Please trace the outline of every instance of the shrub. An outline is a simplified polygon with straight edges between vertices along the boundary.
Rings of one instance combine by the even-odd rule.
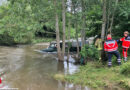
[[[122,80],[118,83],[127,89],[130,90],[130,79],[125,79],[123,80]]]
[[[10,45],[8,46],[15,44],[14,38],[10,36],[6,31],[5,33],[1,34],[0,35],[0,45]]]
[[[84,59],[90,58],[95,60],[99,60],[99,53],[97,49],[94,45],[87,45],[83,47],[80,53],[82,57],[86,58]]]
[[[126,63],[121,66],[121,71],[120,69],[121,74],[129,76],[128,75],[130,76],[130,62],[128,62]]]

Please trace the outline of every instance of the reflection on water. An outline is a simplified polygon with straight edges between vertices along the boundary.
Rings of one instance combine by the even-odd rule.
[[[36,46],[20,46],[18,47],[0,47],[0,72],[4,72],[5,74],[6,75],[2,76],[4,78],[3,83],[6,87],[15,88],[19,88],[19,90],[90,90],[86,87],[83,87],[74,85],[72,84],[66,83],[59,81],[54,80],[52,77],[52,75],[58,73],[71,74],[75,72],[78,68],[78,66],[76,66],[72,63],[62,62],[58,62],[55,56],[50,54],[45,54],[36,52],[33,50],[40,49]],[[45,48],[48,46],[44,46]],[[43,50],[43,45],[42,48]]]

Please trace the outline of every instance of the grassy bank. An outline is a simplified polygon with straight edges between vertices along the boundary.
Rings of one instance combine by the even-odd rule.
[[[126,89],[130,90],[130,76],[129,78],[130,70],[130,62],[125,63],[120,66],[115,66],[111,68],[109,68],[106,66],[104,66],[98,63],[93,62],[89,62],[87,65],[83,66],[81,66],[79,71],[77,73],[70,75],[66,75],[66,76],[58,74],[54,76],[54,78],[59,80],[66,81],[71,83],[78,84],[85,86],[88,86],[97,90],[107,90],[105,89],[112,90],[119,90]]]
[[[32,44],[41,43],[48,42],[55,41],[55,38],[36,38],[28,39],[28,38],[17,41],[16,42],[13,38],[9,37],[5,38],[1,38],[1,35],[0,38],[0,45],[3,46],[11,46],[21,44],[26,44],[24,45],[28,44]]]
[[[52,38],[36,38],[32,40],[33,45],[34,44],[44,42],[50,42],[56,40]]]

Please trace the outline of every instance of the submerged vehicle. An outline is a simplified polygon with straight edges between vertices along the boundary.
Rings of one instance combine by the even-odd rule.
[[[55,43],[50,43],[49,47],[45,49],[44,49],[40,51],[47,52],[56,52],[57,50],[57,46],[56,48],[57,44]]]
[[[76,52],[77,50],[77,41],[72,39],[70,40],[66,40],[65,43],[65,48],[69,48],[67,47],[70,46],[70,52]],[[50,41],[50,44],[48,48],[41,50],[43,52],[57,52],[57,45],[56,41],[52,41],[51,43]],[[78,45],[79,43],[79,50],[81,50],[82,43],[80,39]],[[62,49],[62,41],[60,41],[60,46]],[[89,42],[90,41],[86,40],[86,44],[89,44]]]

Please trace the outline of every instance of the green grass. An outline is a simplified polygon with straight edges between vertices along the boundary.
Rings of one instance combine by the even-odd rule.
[[[65,81],[76,84],[79,84],[83,86],[88,86],[92,88],[96,88],[96,90],[98,89],[99,90],[104,90],[106,88],[117,90],[122,90],[124,88],[130,90],[130,77],[128,75],[122,74],[122,68],[124,68],[124,65],[127,65],[123,63],[123,65],[121,66],[116,66],[109,68],[106,66],[104,66],[98,63],[94,62],[88,62],[88,64],[84,66],[82,66],[80,67],[80,71],[77,72],[77,73],[70,75],[65,75],[67,76],[61,75],[56,75],[58,76],[54,78],[64,81]],[[126,62],[129,63],[130,63],[130,62]],[[60,76],[59,78],[57,77]],[[130,75],[130,72],[129,73]]]

